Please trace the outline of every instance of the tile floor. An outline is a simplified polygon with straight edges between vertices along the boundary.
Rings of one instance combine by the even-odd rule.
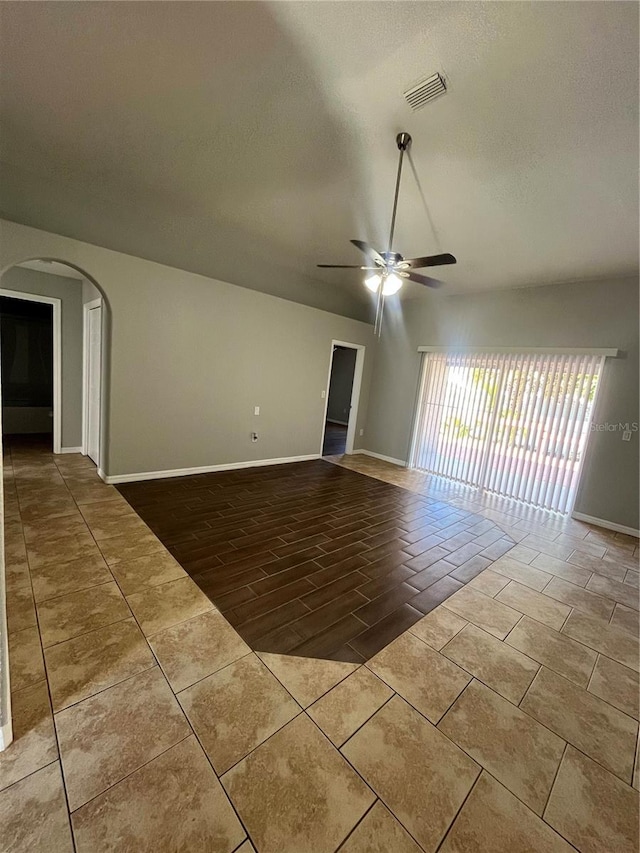
[[[498,525],[478,514],[319,459],[291,465],[278,465],[121,485],[117,488],[204,593],[254,651],[364,663],[517,544]],[[145,594],[145,603],[155,615],[158,604]],[[576,566],[572,571],[590,578],[592,573]],[[111,540],[98,537],[103,550]],[[121,585],[122,572],[112,568]],[[100,537],[109,523],[101,522]]]
[[[638,541],[478,495],[363,457],[343,457],[333,461],[492,519],[518,544],[364,664],[253,652],[112,486],[103,485],[86,459],[15,447],[4,458],[5,525],[11,677],[15,741],[0,757],[0,848],[8,853],[129,851],[235,853],[540,853],[634,853],[638,848]]]

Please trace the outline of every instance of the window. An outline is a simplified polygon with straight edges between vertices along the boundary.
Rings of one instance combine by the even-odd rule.
[[[568,512],[572,507],[586,443],[594,400],[604,361],[603,354],[487,353],[425,352],[410,461],[410,466],[550,510]]]

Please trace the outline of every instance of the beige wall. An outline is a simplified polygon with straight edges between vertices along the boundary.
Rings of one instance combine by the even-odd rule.
[[[87,303],[94,300],[101,298],[101,293],[90,281],[86,280],[82,280],[82,300],[83,304]]]
[[[372,327],[362,322],[10,222],[0,221],[0,270],[20,261],[41,257],[70,262],[95,281],[104,294],[109,311],[105,338],[108,357],[103,418],[106,448],[103,464],[106,474],[112,476],[319,454],[322,435],[324,407],[332,340],[337,339],[366,346],[364,378],[356,435],[365,422],[372,365]],[[259,442],[251,443],[251,431],[259,432]],[[254,417],[254,406],[261,407],[261,415]]]
[[[410,440],[420,364],[418,345],[435,345],[523,347],[613,347],[623,351],[619,359],[607,359],[595,422],[639,422],[638,279],[586,282],[450,297],[437,293],[404,303],[400,312],[389,312],[378,352],[363,446],[372,451],[405,461]],[[621,431],[592,433],[575,508],[577,512],[638,529],[638,482],[640,433],[634,433],[630,442],[622,442]]]
[[[621,358],[607,362],[596,422],[638,422],[638,283],[636,279],[589,282],[451,297],[437,293],[388,308],[382,340],[374,344],[371,326],[348,318],[13,223],[0,221],[0,270],[32,257],[51,257],[78,266],[101,287],[109,307],[105,339],[108,353],[104,412],[106,445],[105,472],[111,476],[318,454],[320,448],[324,402],[320,393],[326,389],[332,338],[366,346],[365,370],[355,445],[396,459],[406,459],[413,415],[420,360],[418,345],[452,345],[550,347],[615,347],[624,351]],[[638,528],[638,432],[626,443],[617,431],[592,434],[575,510],[634,528]],[[261,437],[252,445],[249,434],[255,430]],[[262,407],[260,417],[252,415],[255,405]]]
[[[61,393],[62,402],[61,433],[61,447],[80,447],[82,443],[82,410],[83,390],[82,386],[83,356],[83,335],[82,282],[78,280],[36,271],[28,268],[14,267],[5,271],[0,280],[0,287],[9,290],[57,298],[61,299],[62,374]]]

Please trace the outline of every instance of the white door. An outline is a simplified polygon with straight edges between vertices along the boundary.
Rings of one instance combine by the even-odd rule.
[[[87,455],[99,466],[100,411],[101,386],[101,345],[102,311],[101,305],[88,310],[88,317],[87,332],[88,336],[87,347],[88,362],[87,367]]]

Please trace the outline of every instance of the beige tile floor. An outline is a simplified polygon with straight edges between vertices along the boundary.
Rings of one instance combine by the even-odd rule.
[[[493,498],[357,455],[331,461],[474,510],[501,524],[518,545],[363,666],[252,652],[114,489],[100,482],[87,459],[15,449],[4,459],[5,526],[11,678],[15,741],[0,757],[0,848],[3,852],[202,851],[213,853],[499,853],[581,851],[585,853],[632,853],[638,849],[638,541]]]

